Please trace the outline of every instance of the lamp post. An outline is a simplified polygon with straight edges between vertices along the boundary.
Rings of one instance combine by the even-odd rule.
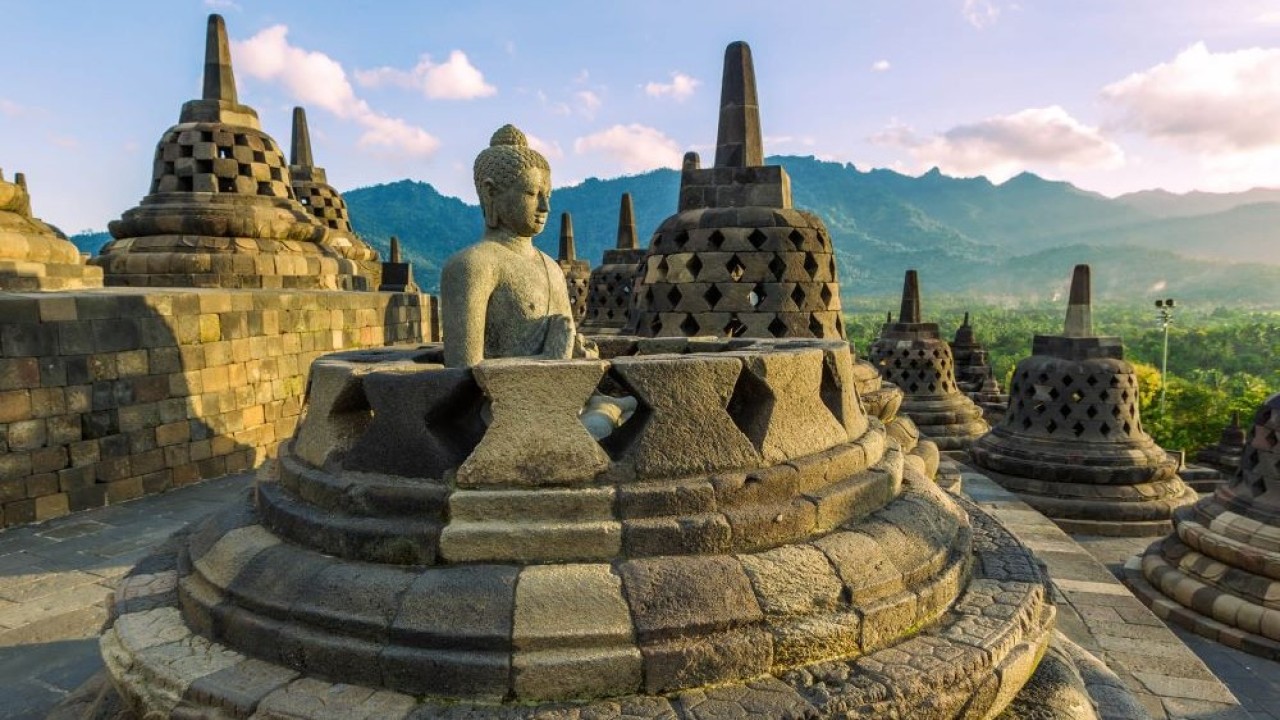
[[[1163,346],[1161,372],[1160,409],[1161,417],[1165,415],[1166,392],[1168,383],[1167,366],[1169,343],[1169,329],[1173,321],[1174,310],[1176,304],[1173,298],[1154,301],[1157,309],[1157,320],[1163,329]]]

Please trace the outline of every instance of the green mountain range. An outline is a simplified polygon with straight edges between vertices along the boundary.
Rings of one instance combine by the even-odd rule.
[[[935,170],[916,178],[888,170],[861,171],[850,165],[817,160],[811,157],[773,157],[767,162],[783,165],[791,175],[794,205],[816,212],[826,223],[835,244],[845,306],[855,307],[860,296],[893,294],[900,289],[904,269],[918,268],[924,291],[968,295],[999,301],[1047,300],[1065,290],[1073,263],[1093,263],[1095,296],[1115,300],[1140,301],[1169,295],[1183,300],[1273,308],[1280,302],[1280,190],[1257,190],[1233,194],[1141,192],[1113,199],[1025,172],[997,186],[984,178],[951,178]],[[405,180],[344,192],[355,229],[385,254],[390,235],[397,235],[423,289],[435,290],[443,259],[478,238],[483,224],[478,207],[438,193],[427,183]],[[553,192],[553,220],[536,242],[545,252],[556,253],[560,212],[572,213],[578,256],[598,264],[604,250],[615,243],[619,198],[624,191],[632,193],[642,244],[676,207],[679,173],[667,169],[607,180],[593,179]],[[107,238],[103,233],[73,237],[84,250],[96,251]]]

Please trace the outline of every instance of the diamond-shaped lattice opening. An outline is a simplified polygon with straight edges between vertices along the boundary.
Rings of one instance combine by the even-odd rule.
[[[1095,417],[1098,412],[1096,407],[1092,405],[1087,407],[1085,412],[1086,416],[1091,419]]]
[[[656,280],[659,281],[665,280],[668,270],[668,262],[666,256],[660,258],[658,263],[655,269],[656,273]]]
[[[731,280],[735,282],[741,279],[746,270],[746,266],[739,257],[735,253],[725,264],[726,269]]]
[[[1119,387],[1120,381],[1118,377],[1114,375],[1111,375],[1108,380],[1108,386],[1114,388]]]
[[[828,356],[824,359],[822,377],[820,388],[820,399],[835,419],[842,424],[844,423],[844,401],[845,393],[838,378],[833,356]]]
[[[1085,427],[1082,422],[1079,421],[1072,426],[1072,429],[1076,437],[1080,437],[1085,431]]]
[[[823,325],[816,316],[811,315],[809,321],[809,328],[810,332],[814,337],[821,338],[825,337],[825,329]]]
[[[811,279],[816,279],[816,276],[820,268],[814,256],[810,253],[806,253],[804,263],[804,268]]]
[[[1068,387],[1074,383],[1074,379],[1068,374],[1063,376],[1062,381],[1063,385]]]
[[[1114,418],[1119,419],[1122,413],[1121,409],[1117,406],[1113,406],[1111,412]]]
[[[1130,423],[1126,421],[1123,425],[1122,428],[1125,434],[1131,434],[1132,430],[1132,427]]]
[[[908,389],[911,394],[915,394],[919,390],[920,386],[916,381],[912,381],[908,388]]]
[[[760,250],[764,246],[768,239],[768,236],[761,229],[754,229],[748,236],[748,241],[756,250]]]
[[[767,384],[744,366],[740,372],[726,408],[735,425],[752,443],[759,451],[767,432],[775,401],[774,395]]]
[[[799,308],[803,308],[807,295],[802,287],[797,284],[790,293],[790,297],[794,304]]]
[[[1066,418],[1070,416],[1071,410],[1068,405],[1063,405],[1059,407],[1059,413],[1062,417]]]
[[[692,315],[686,315],[680,326],[681,331],[687,336],[696,336],[701,328]]]
[[[1036,402],[1033,407],[1034,411],[1038,414],[1042,414],[1047,410],[1047,405],[1042,402]]]
[[[666,297],[669,302],[672,309],[676,308],[682,299],[682,294],[677,286],[672,286],[668,292]]]
[[[1056,387],[1051,387],[1048,392],[1048,395],[1051,399],[1056,400],[1059,398],[1060,394]]]
[[[1047,384],[1049,380],[1049,376],[1044,373],[1040,373],[1037,379],[1040,384]]]
[[[1104,436],[1108,436],[1112,430],[1111,426],[1104,421],[1099,427],[1100,433]]]
[[[644,303],[646,307],[652,306],[654,296],[652,287],[647,287],[643,299]]]
[[[1046,425],[1045,428],[1049,434],[1053,434],[1058,428],[1058,426],[1054,420],[1050,419]]]
[[[708,303],[710,307],[714,309],[715,305],[722,299],[723,293],[713,284],[704,292],[703,297]]]
[[[683,248],[689,242],[689,233],[686,231],[680,231],[675,237],[673,243],[677,249]]]
[[[1129,399],[1129,395],[1127,390],[1125,390],[1121,392],[1120,398],[1122,401],[1126,401]]]
[[[1086,378],[1085,382],[1092,387],[1096,385],[1098,381],[1096,377],[1092,375],[1090,375]]]
[[[1069,396],[1070,400],[1074,403],[1078,403],[1082,401],[1085,397],[1084,393],[1078,389],[1072,391]]]
[[[718,250],[722,247],[725,241],[725,236],[721,231],[717,230],[711,233],[708,237],[708,244],[713,248]]]
[[[764,298],[764,285],[760,283],[757,283],[748,295],[748,303],[754,308],[758,307]]]
[[[772,335],[777,338],[786,337],[788,329],[786,323],[780,318],[774,317],[769,324],[767,328]]]
[[[1032,425],[1032,421],[1028,418],[1024,417],[1022,421],[1022,426],[1024,430],[1028,430]]]
[[[1276,447],[1277,437],[1276,433],[1264,425],[1258,428],[1255,434],[1255,447],[1260,446],[1266,450],[1270,450]]]
[[[655,336],[659,335],[663,326],[661,320],[656,316],[651,322],[649,327],[652,335]]]
[[[786,263],[779,255],[775,254],[768,265],[768,269],[776,280],[782,280],[785,274],[786,268]]]
[[[723,330],[725,337],[739,337],[743,335],[747,328],[735,315],[726,324]]]
[[[824,308],[829,308],[834,297],[829,285],[824,284],[820,291],[820,297]]]
[[[788,238],[796,251],[802,250],[805,239],[803,234],[797,229],[793,229],[788,236]]]
[[[693,279],[697,279],[703,267],[703,263],[699,256],[695,254],[686,262],[686,268],[690,273]]]

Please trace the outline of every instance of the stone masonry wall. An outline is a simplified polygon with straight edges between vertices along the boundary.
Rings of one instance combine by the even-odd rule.
[[[331,351],[440,339],[435,299],[427,295],[354,292],[113,288],[65,293],[0,293],[0,527],[41,520],[252,468],[274,453],[279,443],[291,435],[298,420],[311,361]]]

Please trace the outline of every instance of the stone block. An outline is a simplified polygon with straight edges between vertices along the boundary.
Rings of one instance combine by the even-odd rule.
[[[566,361],[550,363],[519,359],[503,359],[483,363],[471,369],[475,379],[490,400],[492,420],[483,438],[458,470],[457,482],[460,487],[582,484],[591,480],[608,466],[609,458],[578,418],[578,414],[598,385],[607,364],[599,361]]]
[[[848,433],[834,415],[819,402],[822,411],[815,412],[814,399],[819,399],[824,369],[824,355],[820,349],[747,355],[744,359],[745,367],[734,394],[730,410],[767,462],[778,462],[825,450],[848,440]]]
[[[300,718],[311,718],[315,720],[395,720],[407,717],[416,704],[414,697],[394,692],[347,684],[335,684],[312,678],[300,678],[269,694],[262,699],[254,716],[255,720],[296,720]]]
[[[741,628],[698,637],[673,639],[643,646],[645,691],[651,694],[658,694],[686,688],[754,677],[768,672],[773,660],[772,639],[768,633],[758,628]]]
[[[619,567],[639,639],[642,643],[759,623],[763,616],[751,585],[742,566],[737,560],[723,556],[699,557],[668,556],[627,561]]]
[[[817,548],[807,545],[789,545],[761,553],[739,555],[738,559],[745,570],[766,617],[809,615],[835,611],[840,605],[845,586],[836,575],[828,558]]]
[[[210,547],[208,551],[195,560],[194,565],[204,578],[222,588],[228,587],[239,573],[255,556],[273,546],[279,544],[280,540],[259,525],[251,525],[230,530]]]
[[[861,605],[872,600],[901,590],[905,587],[902,572],[876,541],[861,532],[837,531],[813,542],[830,560],[849,593],[850,601],[856,605]]]

